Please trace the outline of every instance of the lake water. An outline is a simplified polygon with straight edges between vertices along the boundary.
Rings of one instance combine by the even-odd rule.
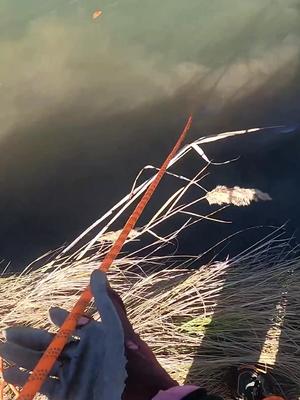
[[[12,268],[21,268],[29,261],[45,252],[71,240],[126,193],[138,171],[147,164],[159,165],[177,136],[188,114],[193,111],[194,123],[189,139],[221,131],[277,124],[296,126],[300,121],[300,0],[163,0],[43,0],[0,0],[1,17],[0,32],[0,259],[12,262]],[[300,227],[300,213],[298,205],[300,131],[296,128],[292,133],[270,134],[208,146],[207,151],[215,160],[240,155],[239,164],[215,172],[206,184],[238,184],[257,187],[272,194],[273,202],[241,210],[233,210],[228,215],[235,223],[223,230],[205,225],[205,241],[201,229],[183,238],[182,250],[197,252],[227,234],[251,225],[270,224],[278,225],[290,219],[290,233]],[[232,245],[233,252],[247,245],[242,240]],[[97,20],[92,20],[92,13],[99,8],[103,13]],[[186,166],[192,170],[196,166],[191,162]]]

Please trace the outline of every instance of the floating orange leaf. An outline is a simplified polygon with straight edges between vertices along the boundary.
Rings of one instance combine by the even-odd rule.
[[[99,10],[95,10],[92,14],[92,19],[95,20],[101,16],[102,15],[102,11],[98,9]]]

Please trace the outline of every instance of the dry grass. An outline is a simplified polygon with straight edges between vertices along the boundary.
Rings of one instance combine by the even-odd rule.
[[[299,322],[300,308],[300,261],[277,232],[233,259],[204,265],[197,264],[198,269],[190,270],[189,264],[198,262],[193,257],[159,256],[157,252],[175,242],[181,230],[204,219],[219,221],[215,216],[218,210],[214,210],[208,215],[199,215],[199,203],[205,201],[208,191],[201,184],[207,165],[192,179],[172,174],[172,179],[176,179],[180,184],[166,202],[158,207],[143,227],[139,227],[128,241],[139,246],[128,254],[121,255],[109,273],[109,279],[112,285],[122,296],[135,329],[152,348],[161,363],[175,379],[182,383],[186,380],[206,386],[211,390],[228,395],[225,376],[230,367],[246,363],[259,363],[263,369],[267,367],[281,384],[287,398],[297,399],[300,392],[300,374],[297,362],[300,354]],[[58,306],[70,309],[81,290],[88,284],[91,271],[98,266],[115,236],[107,231],[146,188],[152,178],[133,188],[129,194],[70,245],[56,254],[47,262],[40,260],[39,268],[28,267],[21,275],[0,277],[0,329],[17,324],[24,324],[52,330],[46,313],[51,306]],[[159,227],[172,218],[172,230],[161,237]],[[186,195],[192,187],[200,192],[195,198],[186,202]],[[194,148],[195,143],[183,149],[182,155]],[[110,220],[101,228],[99,224],[110,216]],[[13,399],[13,394],[7,395],[7,399]]]
[[[217,204],[217,205],[230,204],[240,207],[243,206],[247,206],[251,204],[251,202],[264,201],[268,201],[272,200],[268,194],[261,191],[257,189],[249,189],[241,188],[238,186],[234,186],[233,188],[229,188],[225,186],[219,185],[214,189],[207,193],[206,198],[210,205]]]
[[[163,259],[161,266],[153,267],[153,263],[161,260],[140,260],[141,272],[133,271],[131,260],[125,258],[109,272],[109,278],[112,285],[121,295],[126,305],[130,319],[135,328],[153,349],[159,360],[175,379],[183,383],[188,373],[190,381],[200,383],[213,390],[224,392],[224,373],[230,366],[258,362],[263,367],[275,368],[275,373],[280,367],[280,375],[293,381],[297,386],[292,388],[295,397],[300,387],[300,376],[297,353],[300,355],[299,320],[299,302],[300,260],[290,260],[278,259],[278,251],[287,244],[275,238],[266,242],[246,256],[224,262],[219,262],[193,270],[182,268],[163,269]],[[17,324],[27,324],[38,327],[51,328],[47,318],[47,311],[50,306],[58,305],[69,309],[77,296],[76,292],[86,285],[91,271],[97,266],[93,261],[72,263],[61,267],[50,265],[20,277],[1,278],[1,285],[1,302],[1,328]],[[274,366],[274,357],[278,344],[278,331],[280,335],[280,354]],[[282,314],[279,307],[284,298],[287,305]]]

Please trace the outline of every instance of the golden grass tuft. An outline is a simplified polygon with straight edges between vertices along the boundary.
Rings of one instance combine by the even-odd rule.
[[[191,270],[187,268],[164,268],[163,259],[158,267],[153,268],[153,258],[148,266],[146,260],[141,260],[140,271],[134,270],[129,258],[121,261],[109,272],[109,279],[112,285],[121,295],[127,308],[129,317],[136,330],[154,351],[161,363],[177,381],[183,384],[187,375],[190,382],[202,384],[214,391],[225,394],[227,390],[224,380],[224,374],[230,367],[250,363],[259,363],[262,368],[268,368],[293,383],[293,397],[300,387],[300,374],[298,366],[300,351],[299,291],[300,277],[300,260],[273,259],[269,248],[277,244],[275,239],[261,246],[257,253],[254,248],[248,256],[204,266],[197,270]],[[48,309],[52,306],[60,306],[69,309],[77,297],[78,293],[88,282],[91,271],[96,267],[95,263],[85,261],[63,266],[48,265],[36,271],[20,276],[1,278],[0,325],[1,329],[11,325],[24,324],[53,330],[47,318]],[[279,335],[268,336],[270,327],[279,327]],[[283,315],[278,310],[284,298],[287,305]],[[278,338],[280,343],[278,356],[274,358],[274,352],[278,351]]]

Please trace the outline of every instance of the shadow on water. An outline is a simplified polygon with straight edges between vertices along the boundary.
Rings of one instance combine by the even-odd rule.
[[[270,194],[272,202],[252,204],[248,209],[231,207],[220,214],[220,218],[233,223],[221,225],[218,229],[208,221],[202,221],[200,225],[192,228],[187,235],[182,238],[181,245],[188,252],[197,247],[197,243],[201,242],[204,236],[207,247],[211,246],[236,232],[242,233],[228,241],[222,253],[219,246],[216,250],[220,256],[234,255],[246,248],[269,233],[269,227],[278,227],[288,222],[287,229],[289,237],[294,235],[299,242],[300,215],[298,206],[299,190],[298,156],[300,151],[300,127],[297,115],[299,110],[298,92],[288,101],[288,94],[289,90],[286,86],[281,92],[283,102],[276,100],[272,102],[273,97],[279,88],[275,86],[284,79],[287,65],[283,65],[263,86],[255,90],[248,98],[239,99],[238,92],[232,96],[231,101],[225,104],[215,122],[218,127],[210,130],[221,131],[240,129],[253,126],[287,125],[291,127],[290,132],[279,129],[273,130],[266,130],[262,132],[206,144],[204,149],[210,159],[217,162],[221,162],[238,158],[238,160],[229,164],[220,166],[211,166],[209,175],[204,181],[206,189],[211,189],[218,185],[235,186],[257,188]],[[289,83],[294,87],[299,87],[299,77]],[[281,119],[285,112],[289,113],[288,119]],[[248,228],[255,226],[259,229],[243,231]],[[295,63],[300,67],[300,59]],[[240,123],[241,115],[244,126]],[[193,166],[189,165],[191,171]]]

